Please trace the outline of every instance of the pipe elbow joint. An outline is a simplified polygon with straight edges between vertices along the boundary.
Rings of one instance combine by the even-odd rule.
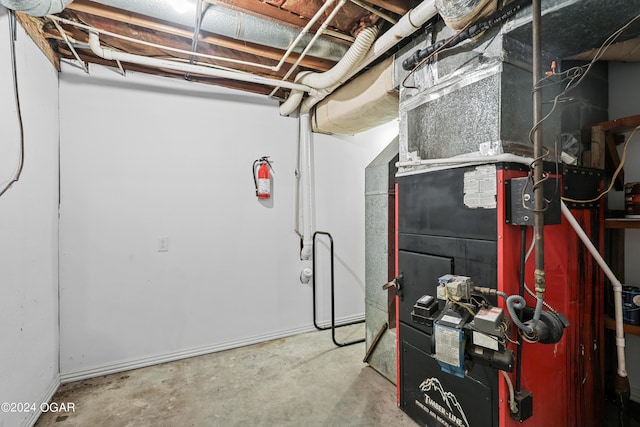
[[[103,49],[100,44],[99,34],[95,31],[89,31],[89,46],[92,52],[99,57],[104,59],[111,60],[113,59],[113,55],[111,53],[108,49]]]
[[[303,247],[300,254],[301,260],[307,260],[311,259],[312,253],[312,248],[310,244],[305,243],[303,246]]]

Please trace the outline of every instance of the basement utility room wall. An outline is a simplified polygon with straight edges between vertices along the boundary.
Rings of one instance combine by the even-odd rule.
[[[115,69],[91,66],[91,76],[65,64],[60,84],[61,128],[61,374],[65,381],[228,348],[313,329],[310,286],[300,284],[299,238],[294,231],[294,171],[297,160],[298,120],[279,116],[277,102],[263,96],[132,73],[122,78]],[[354,137],[314,136],[317,228],[333,232],[336,243],[336,280],[339,292],[337,318],[354,318],[364,314],[364,168],[397,132],[397,123]],[[275,172],[272,201],[262,203],[256,200],[251,168],[254,159],[270,154]],[[168,236],[168,252],[158,252],[158,241],[161,236]],[[322,318],[328,320],[328,300],[321,294]],[[322,270],[328,272],[325,255]]]
[[[640,63],[609,62],[609,119],[611,120],[640,114]],[[626,229],[625,234],[625,259],[624,284],[640,287],[640,263],[638,263],[638,255],[640,251],[640,229]],[[640,404],[640,337],[629,334],[625,334],[626,344],[625,349],[632,399]],[[624,169],[626,182],[640,182],[640,132],[636,132],[633,139],[628,146]],[[624,210],[624,196],[623,191],[612,191],[609,196],[608,207],[615,210]],[[617,147],[621,155],[622,145]]]
[[[25,162],[21,178],[0,199],[0,370],[0,402],[17,403],[31,402],[39,406],[41,402],[48,400],[58,387],[58,198],[58,83],[57,72],[18,24],[16,48],[18,80],[25,139]],[[0,144],[0,189],[4,187],[13,176],[18,165],[20,149],[20,134],[12,78],[8,14],[5,8],[0,7]],[[0,427],[6,427],[32,424],[39,414],[35,412],[0,412]]]

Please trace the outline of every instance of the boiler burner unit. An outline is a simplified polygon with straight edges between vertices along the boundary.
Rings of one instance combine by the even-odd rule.
[[[603,382],[603,280],[600,272],[572,229],[560,216],[559,201],[561,193],[573,199],[588,199],[599,191],[602,176],[599,170],[565,166],[551,165],[545,191],[549,203],[545,215],[545,263],[547,290],[544,300],[546,305],[536,312],[537,299],[523,292],[525,284],[533,290],[534,260],[525,258],[532,239],[532,213],[527,203],[532,188],[526,165],[507,163],[487,164],[408,173],[397,177],[397,277],[394,282],[397,289],[398,340],[397,353],[399,406],[419,424],[430,427],[504,427],[522,424],[533,426],[598,426],[602,424]],[[572,205],[573,212],[596,245],[602,243],[602,209],[596,204]]]

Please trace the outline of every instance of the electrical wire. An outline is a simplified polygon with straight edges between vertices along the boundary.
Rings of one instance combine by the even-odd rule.
[[[506,372],[501,370],[500,372],[501,372],[507,384],[509,392],[509,407],[511,412],[513,413],[517,413],[518,409],[515,400],[514,388],[512,382],[510,378]]]
[[[416,86],[410,86],[406,84],[406,81],[424,64],[431,59],[440,52],[446,49],[451,42],[471,25],[470,21],[463,29],[459,30],[456,34],[445,41],[442,45],[437,48],[430,54],[426,57],[417,63],[408,73],[403,80],[401,84],[403,88],[410,89],[420,89]]]
[[[455,300],[448,295],[448,289],[445,285],[444,288],[444,294],[446,301],[456,305],[465,309],[470,313],[472,317],[475,316],[476,313],[470,308],[467,305]]]
[[[449,48],[467,40],[472,39],[501,22],[513,16],[518,11],[532,0],[515,0],[484,18],[473,20],[483,15],[488,8],[492,7],[493,2],[487,2],[478,10],[474,12],[474,16],[471,17],[466,25],[454,35],[445,40],[441,40],[435,43],[423,50],[420,49],[416,51],[408,58],[403,61],[402,66],[405,70],[411,70],[401,83],[402,87],[412,89],[419,89],[414,86],[407,86],[406,81],[417,69],[436,54],[445,48]]]
[[[525,262],[527,261],[532,253],[535,246],[535,241],[532,237],[532,240],[528,250],[525,256]],[[525,290],[531,297],[536,298],[537,298],[536,294],[531,290],[525,282],[524,286]],[[545,301],[543,301],[543,305],[552,312],[556,314],[558,313],[552,306]]]
[[[20,155],[18,168],[14,176],[0,192],[0,197],[16,182],[19,180],[23,170],[24,162],[24,145],[24,129],[21,109],[17,75],[15,46],[16,42],[17,32],[15,13],[13,10],[9,10],[9,16],[8,14],[11,50],[11,61],[15,101],[19,126],[20,138]]]
[[[640,19],[640,15],[637,15],[613,33],[603,42],[590,62],[587,66],[574,67],[562,73],[555,73],[555,71],[539,80],[533,87],[533,92],[540,91],[544,86],[540,84],[554,76],[562,76],[560,81],[569,80],[563,91],[554,97],[551,110],[543,117],[530,129],[528,137],[529,141],[533,144],[532,136],[535,132],[555,111],[558,105],[564,102],[574,100],[566,95],[580,85],[591,69],[595,62],[599,60],[606,51],[624,31],[629,28],[632,24]],[[530,167],[529,176],[531,176],[535,165],[541,163],[542,159],[548,155],[548,151],[541,156],[532,160]],[[543,178],[539,181],[533,184],[532,191],[535,191],[540,185],[544,185],[544,181],[549,180],[549,175],[543,173]],[[562,198],[564,200],[580,203],[585,203],[598,200],[602,195],[595,199],[588,201],[575,201]],[[542,211],[548,209],[548,203],[546,203]],[[558,162],[556,152],[556,168]],[[533,210],[525,206],[527,210]]]
[[[448,299],[448,301],[467,310],[471,315],[471,316],[475,316],[476,312],[475,314],[474,311],[465,304],[459,302],[451,299]]]
[[[471,20],[461,29],[457,33],[450,37],[446,40],[432,52],[427,56],[418,62],[408,73],[402,81],[401,86],[407,89],[420,89],[416,86],[408,86],[406,82],[417,70],[419,68],[436,55],[440,52],[447,49],[448,46],[453,42],[465,31],[472,25],[475,23]],[[484,12],[490,5],[490,1],[482,7],[476,14],[478,16]]]
[[[627,137],[623,147],[622,156],[621,154],[620,162],[613,175],[610,183],[607,189],[596,197],[591,199],[585,200],[579,200],[566,197],[562,197],[562,200],[574,203],[589,203],[598,201],[612,190],[615,184],[616,179],[623,167],[625,163],[627,150],[628,145],[637,130],[640,129],[640,126],[636,126],[633,130],[629,136]]]
[[[516,345],[520,345],[521,344],[517,341],[512,340],[508,335],[510,325],[509,324],[506,318],[504,318],[503,321],[500,326],[500,329],[503,335],[503,337],[511,343]]]

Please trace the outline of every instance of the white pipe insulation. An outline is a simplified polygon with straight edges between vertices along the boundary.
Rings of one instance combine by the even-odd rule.
[[[132,63],[154,67],[169,69],[215,77],[266,85],[283,87],[302,92],[306,92],[315,93],[315,90],[303,84],[282,81],[250,74],[207,67],[199,65],[184,63],[163,59],[154,58],[120,52],[101,47],[98,33],[94,31],[89,31],[89,45],[93,53],[104,59]]]
[[[313,222],[313,195],[312,172],[311,138],[312,138],[310,114],[308,112],[304,112],[299,115],[299,168],[301,191],[302,231],[303,244],[300,256],[301,260],[310,260],[312,255],[312,235],[314,226]]]
[[[314,212],[313,176],[312,157],[312,149],[311,145],[312,141],[311,120],[308,112],[304,112],[299,114],[299,162],[298,166],[300,189],[300,203],[299,207],[301,210],[302,246],[300,254],[300,259],[304,261],[303,267],[300,274],[300,279],[301,283],[306,284],[310,281],[314,274],[311,261],[313,248]]]
[[[353,69],[347,78],[349,78],[366,66],[367,66],[405,38],[411,35],[423,26],[428,21],[438,14],[435,4],[435,0],[425,0],[409,11],[391,28],[377,39],[359,66]]]
[[[402,40],[422,27],[427,21],[436,16],[438,12],[435,5],[435,0],[425,0],[407,13],[391,28],[377,39],[360,63],[353,67],[344,77],[340,83],[327,88],[315,95],[309,97],[302,102],[304,110],[311,110],[315,104],[321,101],[340,86],[343,82],[348,80],[365,67],[377,59]]]
[[[378,28],[374,26],[363,29],[359,34],[354,42],[345,55],[334,67],[327,71],[322,73],[302,72],[296,76],[295,82],[318,90],[324,89],[343,82],[345,77],[353,67],[357,66],[362,60],[376,39],[378,32]],[[288,98],[280,107],[280,114],[286,116],[294,112],[299,106],[302,100],[303,92],[296,90],[291,92]],[[325,97],[319,94],[319,101]]]
[[[334,91],[339,86],[382,55],[402,40],[419,29],[429,20],[438,14],[435,5],[435,0],[425,0],[407,13],[391,28],[376,40],[369,47],[362,57],[354,63],[334,82],[325,86],[314,86],[317,78],[325,85],[324,77],[306,77],[313,74],[307,72],[299,73],[294,81],[306,84],[320,90],[303,101],[303,93],[292,91],[286,101],[281,105],[280,114],[284,116],[291,114],[302,103],[301,111],[310,111],[312,107]],[[349,53],[358,40],[359,36],[345,56]]]
[[[65,9],[67,5],[73,1],[71,0],[0,0],[0,5],[16,11],[23,12],[29,15],[36,16],[45,16],[45,15],[58,13]]]
[[[577,221],[564,202],[562,202],[561,207],[562,212],[581,240],[609,279],[612,285],[614,294],[615,326],[617,357],[617,372],[618,376],[623,378],[627,377],[625,353],[624,350],[625,344],[622,303],[622,284],[611,270],[598,251]]]

